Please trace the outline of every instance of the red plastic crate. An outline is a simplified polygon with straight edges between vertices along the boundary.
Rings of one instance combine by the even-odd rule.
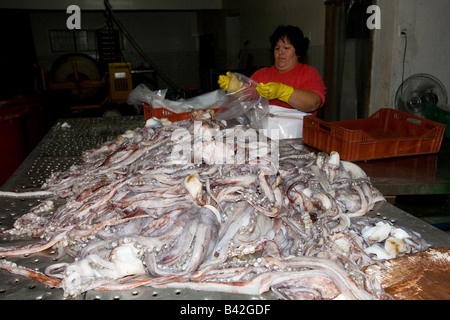
[[[389,108],[382,108],[368,118],[364,119],[326,122],[314,116],[306,116],[303,120],[303,142],[315,148],[328,153],[334,151],[338,152],[343,160],[350,161],[369,160],[414,155],[436,153],[440,149],[445,130],[445,125],[423,118]]]
[[[143,102],[144,116],[145,120],[147,120],[153,117],[160,119],[161,118],[167,118],[169,121],[174,122],[189,119],[189,117],[191,112],[177,113],[171,111],[162,107],[158,108],[154,108],[150,105],[145,102]],[[213,109],[215,112],[219,109]]]

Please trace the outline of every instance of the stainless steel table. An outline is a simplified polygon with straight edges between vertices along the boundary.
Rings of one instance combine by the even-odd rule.
[[[1,191],[12,191],[21,192],[38,190],[47,177],[54,171],[64,171],[69,169],[72,165],[80,163],[83,151],[97,146],[106,141],[114,138],[128,129],[134,129],[143,126],[145,122],[142,116],[141,117],[85,118],[61,119],[55,124],[40,143],[2,187]],[[228,295],[220,293],[202,292],[191,290],[163,289],[144,288],[123,292],[101,292],[89,291],[77,299],[144,299],[148,300],[163,299],[231,299],[235,300],[244,299],[268,299],[275,298],[270,293],[262,296]],[[424,222],[386,202],[378,205],[366,215],[388,220],[397,225],[407,227],[421,234],[431,246],[437,246],[450,247],[450,235]],[[0,299],[63,299],[63,290],[52,289],[27,279],[10,274],[0,269]],[[11,228],[15,220],[39,203],[43,199],[22,199],[0,198],[0,227],[4,229]],[[16,257],[8,259],[19,262],[24,266],[43,271],[46,266],[55,263],[56,254],[48,250],[44,252],[23,257]],[[11,242],[0,238],[0,245],[15,245],[22,240]],[[62,258],[61,262],[68,258]]]
[[[439,152],[435,154],[411,156],[403,157],[356,162],[367,174],[371,179],[375,186],[386,196],[413,195],[440,194],[450,194],[450,139],[444,138]]]

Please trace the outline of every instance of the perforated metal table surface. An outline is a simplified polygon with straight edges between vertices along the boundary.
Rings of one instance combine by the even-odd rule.
[[[109,118],[83,118],[61,119],[54,125],[39,144],[4,185],[0,190],[5,191],[23,192],[39,190],[41,186],[53,171],[67,171],[72,165],[81,163],[81,156],[83,151],[96,147],[104,142],[115,138],[123,132],[143,126],[145,122],[143,117],[114,117]],[[149,300],[162,299],[201,300],[222,299],[243,300],[276,299],[275,295],[270,292],[261,296],[253,296],[217,293],[182,289],[155,289],[148,287],[141,287],[130,291],[110,292],[89,291],[75,299],[98,299],[107,300],[120,299],[124,300],[133,299],[144,299]],[[59,300],[64,298],[62,290],[50,288],[34,281],[0,270],[0,299],[40,300],[45,299]],[[396,208],[388,203],[382,203],[367,215],[389,220],[401,226],[407,227],[422,234],[431,246],[450,247],[450,237],[444,232]],[[35,198],[27,199],[0,197],[0,229],[10,229],[17,218],[26,213],[33,207],[45,199]],[[70,258],[64,257],[58,260],[55,252],[48,250],[41,253],[32,254],[28,256],[7,258],[23,266],[43,272],[46,267],[56,261],[63,262]],[[29,241],[25,239],[14,240],[0,239],[0,246],[10,246]]]
[[[49,131],[39,144],[25,160],[2,187],[2,191],[24,192],[40,190],[41,186],[53,172],[69,170],[71,166],[81,163],[83,151],[96,147],[107,141],[112,140],[127,130],[133,130],[141,127],[146,123],[142,116],[127,117],[81,118],[60,119]],[[98,299],[105,300],[120,299],[124,300],[135,299],[155,300],[160,299],[188,299],[192,300],[213,299],[230,299],[237,300],[260,299],[270,299],[274,297],[269,294],[264,296],[252,296],[205,292],[185,289],[157,289],[142,287],[131,291],[109,292],[102,292],[90,291],[75,298],[89,300]],[[5,271],[0,269],[0,299],[40,300],[45,299],[59,300],[64,298],[63,290],[50,288],[37,282],[18,276],[12,275]],[[12,199],[0,197],[0,228],[4,230],[12,227],[17,218],[24,214],[45,199],[35,198]],[[57,260],[56,253],[48,250],[41,253],[32,254],[24,257],[13,257],[7,259],[23,266],[43,272],[47,266],[59,262],[71,262],[67,256]],[[0,239],[0,246],[11,246],[25,243],[30,240],[12,240]]]

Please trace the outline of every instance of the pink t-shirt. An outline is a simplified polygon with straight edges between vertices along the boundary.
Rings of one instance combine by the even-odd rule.
[[[319,95],[322,100],[320,107],[324,106],[325,100],[326,88],[322,79],[318,71],[314,67],[299,63],[299,64],[289,71],[284,73],[278,72],[274,66],[263,68],[255,72],[251,77],[251,79],[259,83],[278,82],[300,89],[311,91]],[[295,108],[284,102],[276,99],[270,101],[270,104],[292,109]],[[317,114],[317,110],[311,113],[313,114]]]

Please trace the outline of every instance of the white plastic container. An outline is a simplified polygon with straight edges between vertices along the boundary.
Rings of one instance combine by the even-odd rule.
[[[311,114],[305,113],[295,109],[290,109],[277,106],[269,105],[270,111],[267,128],[264,130],[264,134],[268,137],[275,140],[280,139],[297,139],[302,138],[303,128],[303,117]]]

